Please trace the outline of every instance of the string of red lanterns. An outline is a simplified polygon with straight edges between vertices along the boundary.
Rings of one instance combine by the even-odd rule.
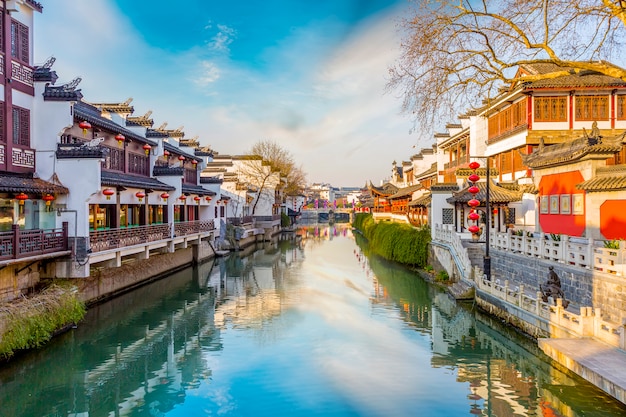
[[[476,173],[476,171],[480,166],[479,162],[474,161],[469,164],[469,168],[473,170],[473,173],[468,177],[468,181],[473,184],[468,188],[468,192],[472,194],[473,198],[468,201],[468,205],[472,208],[467,218],[475,224],[468,227],[468,230],[472,233],[472,237],[474,240],[478,240],[480,235],[480,229],[479,225],[480,214],[476,211],[476,207],[480,205],[480,201],[475,198],[477,193],[481,190],[479,188],[476,184],[480,177]]]

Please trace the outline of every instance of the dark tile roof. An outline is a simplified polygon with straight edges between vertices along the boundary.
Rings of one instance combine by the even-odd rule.
[[[429,169],[426,170],[420,173],[414,174],[415,178],[425,178],[436,174],[437,172],[437,162],[434,162]]]
[[[25,0],[26,3],[30,5],[33,9],[39,12],[42,12],[43,8],[43,6],[39,2],[32,0]]]
[[[466,203],[474,197],[482,203],[486,201],[487,190],[486,189],[487,182],[479,182],[475,184],[479,187],[479,192],[474,195],[468,191],[471,184],[467,183],[463,189],[452,194],[454,195],[446,200],[449,203]],[[490,203],[507,203],[521,200],[521,193],[512,191],[497,185],[490,179],[489,194],[489,199]]]
[[[198,161],[202,161],[202,159],[193,155],[183,151],[179,148],[167,142],[163,142],[164,148],[165,149],[169,151],[172,155],[182,155],[186,157],[188,159],[194,159]]]
[[[203,184],[222,184],[224,180],[218,177],[200,177],[200,183]]]
[[[568,164],[586,157],[593,157],[602,159],[608,157],[622,149],[622,144],[626,137],[626,132],[612,137],[603,138],[602,136],[595,137],[591,137],[587,135],[570,141],[548,146],[544,146],[542,141],[537,149],[531,154],[527,155],[520,153],[523,163],[527,166],[533,169]]]
[[[167,133],[148,128],[147,130],[146,128],[146,137],[149,138],[168,138],[169,136]]]
[[[134,107],[130,104],[133,99],[129,97],[125,102],[115,103],[89,103],[93,106],[101,110],[113,113],[126,113],[130,114],[134,113]]]
[[[77,121],[87,120],[93,127],[97,127],[105,129],[113,133],[121,133],[128,139],[136,140],[141,143],[146,143],[152,146],[157,146],[156,142],[147,139],[130,130],[126,129],[125,127],[121,126],[109,119],[102,117],[99,109],[89,104],[82,101],[79,101],[74,104],[74,119]]]
[[[153,171],[153,175],[156,176],[183,176],[184,174],[184,168],[180,167],[166,166],[154,166]]]
[[[53,84],[57,81],[58,77],[57,73],[49,67],[43,66],[39,66],[34,68],[33,77],[33,82],[48,82]]]
[[[626,165],[616,165],[614,166],[603,167],[597,169],[594,177],[577,185],[575,188],[589,192],[616,191],[626,189]]]
[[[34,194],[38,195],[49,194],[68,194],[68,189],[55,179],[58,183],[49,182],[33,176],[33,174],[16,174],[2,173],[0,176],[0,192],[7,193],[18,193],[22,192],[28,194]]]
[[[66,88],[65,84],[61,86],[56,86],[46,85],[43,95],[45,101],[78,101],[84,97],[80,89]]]
[[[201,186],[195,185],[183,184],[182,187],[182,192],[186,194],[196,194],[204,196],[214,196],[217,194],[214,192],[206,189]]]
[[[118,172],[107,171],[103,170],[101,173],[101,185],[112,186],[127,187],[145,189],[149,189],[161,191],[170,191],[175,190],[175,187],[169,185],[161,182],[156,179],[148,177],[144,177]]]

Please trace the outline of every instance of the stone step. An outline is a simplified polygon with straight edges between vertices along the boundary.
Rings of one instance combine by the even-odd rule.
[[[463,281],[459,281],[452,284],[454,285],[448,287],[448,292],[457,300],[473,300],[475,294],[474,287],[468,284]]]

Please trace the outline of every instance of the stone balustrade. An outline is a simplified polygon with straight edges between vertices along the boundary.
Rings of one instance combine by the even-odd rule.
[[[508,279],[501,283],[497,281],[488,281],[482,278],[476,280],[477,289],[516,307],[531,315],[544,320],[549,326],[552,333],[559,331],[561,337],[590,337],[603,342],[611,346],[626,350],[626,322],[618,323],[603,319],[601,308],[581,307],[579,315],[564,308],[561,298],[556,300],[556,305],[549,303],[543,302],[540,291],[534,294],[526,293],[523,285],[510,287]]]

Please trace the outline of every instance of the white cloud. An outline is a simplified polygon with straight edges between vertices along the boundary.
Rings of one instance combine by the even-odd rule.
[[[216,64],[212,62],[206,61],[201,61],[200,64],[200,75],[194,81],[198,86],[205,87],[216,82],[220,77],[220,71]]]

